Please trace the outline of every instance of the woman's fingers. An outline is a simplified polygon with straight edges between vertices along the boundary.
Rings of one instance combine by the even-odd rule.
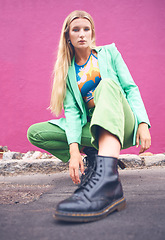
[[[84,173],[84,165],[81,154],[79,152],[76,154],[72,154],[71,158],[70,159],[69,168],[70,176],[72,180],[75,184],[79,184],[80,182],[79,171],[79,167],[82,174]]]
[[[73,182],[76,184],[80,183],[79,172],[79,168],[78,168],[74,166],[70,165],[69,168],[70,176]]]
[[[139,153],[140,154],[144,152],[145,151],[150,148],[151,144],[151,138],[150,133],[148,127],[149,126],[145,123],[143,123],[139,124],[139,125],[136,138],[136,146],[138,147],[140,144],[141,141],[141,147]]]
[[[141,139],[141,147],[139,153],[140,154],[144,152],[145,151],[150,148],[151,144],[151,139],[149,138],[145,138],[147,139]]]
[[[75,169],[74,174],[74,178],[75,182],[74,180],[75,184],[76,184],[80,183],[79,174],[79,169]]]

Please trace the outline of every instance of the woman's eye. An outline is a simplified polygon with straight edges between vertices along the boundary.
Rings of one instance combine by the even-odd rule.
[[[91,30],[88,28],[83,29],[86,31],[87,31]]]
[[[74,32],[78,32],[80,30],[78,29],[73,29]]]

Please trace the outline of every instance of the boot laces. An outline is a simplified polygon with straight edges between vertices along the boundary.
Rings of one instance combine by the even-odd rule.
[[[89,161],[89,157],[87,156],[86,155],[83,159],[84,164],[86,168],[85,167],[84,175],[81,176],[81,180],[80,187],[82,182],[83,185],[88,179],[85,178],[90,178],[93,173],[93,171],[92,171],[95,166],[95,164],[93,161],[93,166],[91,161]]]
[[[95,169],[92,169],[90,174],[91,174],[89,178],[87,179],[86,180],[86,181],[81,184],[80,185],[79,189],[81,188],[87,190],[89,193],[89,189],[88,186],[91,188],[93,188],[94,184],[95,186],[96,184],[99,180],[99,179],[101,176],[100,172],[99,174]]]

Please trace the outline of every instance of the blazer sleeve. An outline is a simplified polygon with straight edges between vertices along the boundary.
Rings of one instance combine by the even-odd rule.
[[[65,130],[67,138],[68,144],[70,144],[74,142],[76,142],[79,144],[81,143],[81,139],[82,129],[80,113],[79,107],[78,107],[73,95],[72,94],[70,90],[67,85],[66,95],[64,101],[64,111],[66,119],[66,123]]]
[[[126,95],[126,98],[131,108],[137,119],[138,124],[142,123],[143,122],[147,123],[149,127],[151,126],[149,121],[147,113],[143,102],[141,96],[138,86],[135,83],[120,53],[117,49],[115,45],[116,44],[112,44],[113,54],[113,63],[119,80],[120,84]]]

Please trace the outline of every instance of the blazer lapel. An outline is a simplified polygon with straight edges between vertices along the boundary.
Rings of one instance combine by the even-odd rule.
[[[106,55],[103,48],[101,47],[96,47],[94,50],[97,52],[98,56],[98,61],[100,73],[102,79],[107,77],[107,62]]]
[[[76,100],[82,112],[83,112],[83,106],[82,106],[84,103],[79,89],[78,86],[76,78],[75,66],[74,63],[75,57],[73,57],[73,59],[70,68],[69,66],[68,75],[68,79],[73,92]]]

